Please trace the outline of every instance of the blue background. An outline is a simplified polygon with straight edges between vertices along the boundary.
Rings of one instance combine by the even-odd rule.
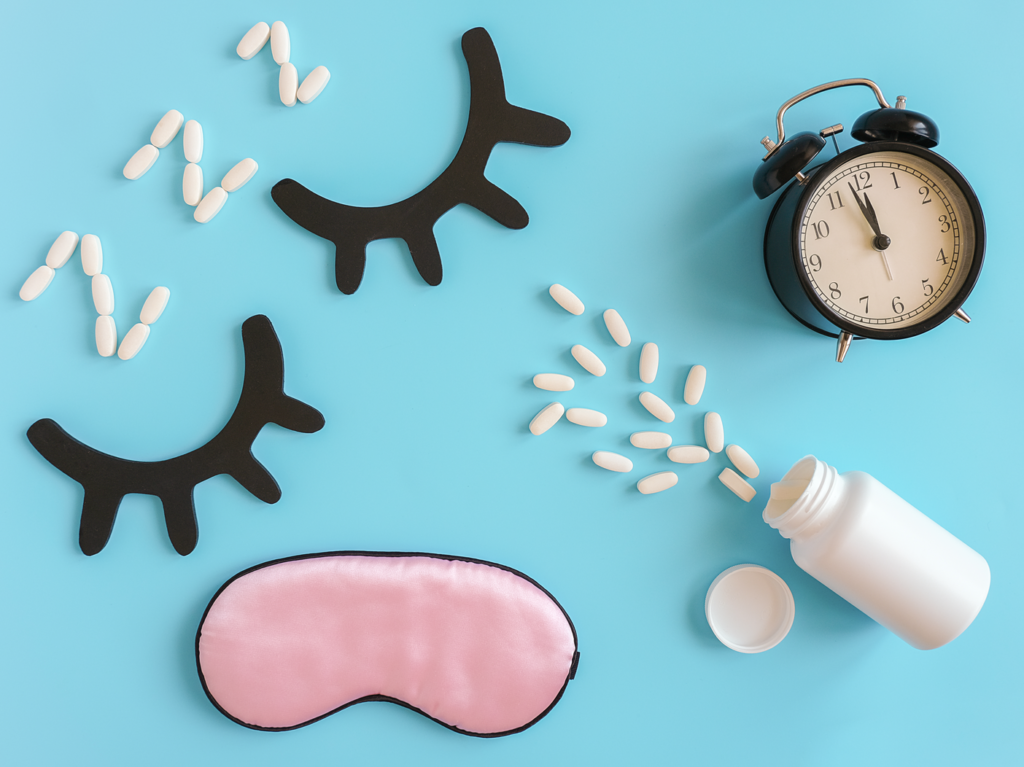
[[[1019,307],[1024,268],[1020,246],[1021,5],[1008,3],[683,3],[539,2],[211,3],[8,4],[4,12],[2,255],[2,463],[0,755],[6,764],[626,764],[1005,764],[1019,760],[1022,738],[1020,442],[1022,419]],[[234,725],[207,702],[194,669],[193,634],[210,596],[233,573],[270,558],[337,549],[433,551],[488,559],[520,569],[547,587],[570,613],[580,635],[581,670],[551,714],[527,732],[495,741],[462,737],[396,705],[363,704],[298,732],[260,733]],[[857,342],[843,366],[833,362],[834,342],[801,328],[775,300],[762,269],[761,240],[772,202],[755,199],[749,183],[781,102],[812,85],[854,75],[875,78],[891,102],[899,93],[941,126],[940,151],[972,181],[988,218],[986,269],[965,307],[974,323],[948,322],[925,336],[901,342]],[[994,577],[986,608],[961,638],[934,652],[915,651],[795,567],[785,540],[759,519],[770,483],[807,452],[841,469],[869,472],[987,557]],[[171,549],[155,497],[127,497],[106,550],[88,559],[76,547],[82,489],[45,462],[24,438],[31,422],[49,416],[94,448],[140,461],[171,457],[208,441],[233,411],[242,379],[241,321],[260,312],[272,318],[286,352],[286,391],[322,410],[328,426],[313,436],[267,427],[254,450],[282,486],[282,501],[265,506],[224,476],[198,486],[199,547],[184,559]],[[563,148],[497,147],[486,172],[530,211],[530,227],[512,232],[463,205],[436,225],[446,277],[437,289],[423,284],[400,240],[372,243],[363,287],[347,298],[334,288],[332,246],[292,224],[271,202],[270,186],[286,176],[350,205],[383,205],[415,193],[446,167],[463,137],[469,85],[459,37],[474,25],[490,31],[502,63],[510,102],[562,118],[574,132]],[[94,307],[77,252],[39,301],[25,305],[16,292],[62,229],[99,234],[118,301],[114,317],[123,336],[153,285],[169,285],[172,301],[136,360],[100,359],[93,344]],[[725,456],[689,468],[628,447],[629,433],[659,425],[636,402],[640,345],[657,341],[663,362],[653,390],[676,407],[675,443],[698,441],[704,409],[722,412],[728,441],[744,445],[762,466],[754,502],[745,505],[716,481]],[[768,653],[746,657],[719,645],[702,616],[705,591],[719,571],[743,561],[769,566],[790,584],[798,610],[790,637]],[[261,170],[206,227],[181,200],[181,136],[139,182],[126,182],[120,169],[170,107],[203,123],[207,188],[247,155]],[[253,22],[287,22],[300,77],[324,63],[333,79],[314,104],[286,110],[277,100],[277,70],[268,50],[244,63],[233,48]],[[560,400],[609,414],[601,431],[562,424],[537,439],[525,427],[551,396],[530,385],[534,372],[574,374],[578,386]],[[865,88],[829,93],[790,110],[790,132],[851,122],[874,102]],[[698,408],[681,403],[683,376],[694,362],[708,366],[708,388]],[[574,342],[593,348],[610,366],[602,380],[581,373],[567,353]],[[593,449],[620,450],[636,461],[631,475],[610,474],[589,463]],[[567,284],[588,306],[581,318],[562,312],[545,294],[551,282]],[[611,343],[599,315],[618,308],[635,338],[625,351]],[[678,487],[646,498],[634,489],[639,477],[674,467]]]

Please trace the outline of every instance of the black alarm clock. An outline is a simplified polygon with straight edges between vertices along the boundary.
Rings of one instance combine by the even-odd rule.
[[[777,115],[778,140],[761,139],[768,152],[753,178],[754,192],[764,200],[791,181],[774,206],[767,225],[764,243],[765,266],[771,286],[784,307],[807,328],[838,340],[836,360],[842,362],[854,338],[887,340],[909,338],[934,328],[952,316],[971,322],[962,307],[978,280],[985,252],[985,224],[979,201],[966,179],[951,163],[930,149],[939,143],[938,127],[928,116],[906,109],[903,95],[892,108],[875,82],[860,78],[830,82],[805,91],[782,104]],[[786,140],[782,117],[792,105],[820,92],[852,84],[870,87],[881,107],[859,116],[850,134],[862,143],[841,153],[834,136],[843,130],[841,123],[816,132],[802,132]],[[837,156],[812,168],[806,168],[826,145],[831,136]]]

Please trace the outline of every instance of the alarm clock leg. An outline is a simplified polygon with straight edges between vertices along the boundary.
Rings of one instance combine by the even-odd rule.
[[[852,334],[846,331],[842,331],[839,336],[836,357],[836,361],[840,363],[843,362],[852,342],[853,338]]]
[[[971,323],[971,318],[967,314],[962,308],[958,308],[954,314],[955,318],[956,317],[965,323]]]

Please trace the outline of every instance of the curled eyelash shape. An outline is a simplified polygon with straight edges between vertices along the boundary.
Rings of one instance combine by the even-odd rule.
[[[321,412],[285,394],[283,356],[280,342],[269,319],[261,314],[248,319],[241,325],[245,362],[242,390],[236,408],[224,428],[208,443],[184,455],[162,461],[142,462],[127,460],[102,453],[74,439],[52,419],[38,420],[27,431],[28,440],[47,461],[83,486],[85,493],[81,515],[79,543],[84,554],[92,556],[102,550],[109,540],[120,503],[125,495],[132,493],[155,495],[161,499],[169,538],[177,553],[187,555],[197,546],[198,530],[193,496],[196,485],[215,476],[227,473],[258,499],[273,505],[281,498],[281,490],[274,478],[251,453],[252,444],[264,426],[271,422],[290,430],[305,433],[317,432],[325,425]]]
[[[509,142],[537,146],[560,146],[570,138],[569,126],[556,118],[511,105],[506,98],[501,66],[490,35],[482,28],[474,28],[463,34],[462,45],[470,76],[470,111],[464,138],[451,164],[423,190],[399,203],[371,208],[348,206],[321,197],[292,179],[283,179],[272,188],[272,197],[281,210],[300,226],[336,245],[336,282],[342,294],[354,294],[363,279],[367,244],[378,239],[399,238],[405,240],[418,273],[432,287],[442,280],[442,263],[432,228],[445,213],[461,203],[468,204],[509,229],[523,229],[529,222],[529,215],[519,202],[485,178],[484,173],[490,155],[497,142]]]

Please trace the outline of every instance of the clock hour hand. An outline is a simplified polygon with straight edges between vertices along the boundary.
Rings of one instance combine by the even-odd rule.
[[[894,280],[885,252],[891,243],[891,239],[882,233],[875,211],[866,192],[863,193],[864,201],[862,202],[855,188],[852,183],[847,183],[858,205],[858,206],[875,235],[872,245],[880,254],[889,280]]]

